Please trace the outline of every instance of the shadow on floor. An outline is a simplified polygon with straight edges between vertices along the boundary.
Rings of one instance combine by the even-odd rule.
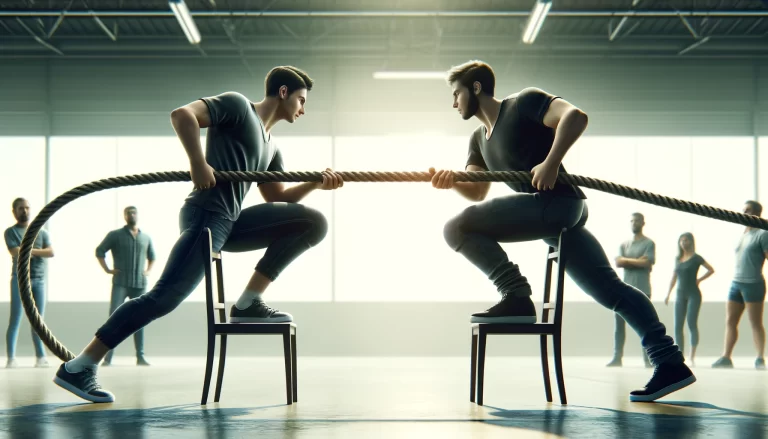
[[[625,438],[642,437],[665,438],[686,438],[697,437],[758,439],[768,437],[768,429],[765,415],[722,408],[709,404],[688,402],[667,402],[663,404],[696,409],[695,413],[682,415],[636,413],[597,407],[573,406],[540,410],[507,410],[485,405],[487,411],[484,418],[428,419],[358,419],[315,419],[298,417],[295,407],[281,405],[240,408],[201,407],[197,404],[180,405],[140,409],[113,409],[103,406],[97,409],[91,404],[38,404],[0,411],[0,432],[10,433],[10,437],[51,438],[104,438],[191,437],[218,438],[262,435],[296,438],[308,437],[318,433],[322,436],[333,435],[351,424],[367,429],[369,424],[371,433],[399,424],[406,430],[408,424],[433,425],[438,429],[449,428],[448,423],[476,423],[552,434],[569,438]],[[265,417],[265,410],[280,410]]]

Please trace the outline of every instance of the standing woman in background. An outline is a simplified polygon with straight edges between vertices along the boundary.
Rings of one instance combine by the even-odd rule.
[[[691,365],[693,365],[696,350],[699,340],[699,333],[697,324],[702,298],[702,294],[698,285],[714,273],[712,266],[704,260],[704,258],[695,252],[695,241],[692,233],[683,233],[678,239],[678,252],[674,272],[664,304],[668,304],[671,293],[676,283],[678,284],[674,318],[674,338],[684,354],[684,324],[687,317],[691,338]],[[697,278],[698,272],[700,266],[704,266],[707,271],[701,278]]]

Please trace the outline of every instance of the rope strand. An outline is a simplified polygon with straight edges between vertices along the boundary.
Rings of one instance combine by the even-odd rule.
[[[38,234],[46,222],[61,208],[72,201],[86,195],[108,189],[166,182],[180,182],[191,181],[190,173],[182,171],[130,175],[104,179],[85,184],[72,189],[59,196],[45,206],[28,227],[19,249],[17,271],[21,299],[30,324],[48,348],[63,361],[74,359],[74,354],[58,341],[44,322],[35,304],[31,288],[30,271],[31,251]],[[570,174],[559,174],[557,181],[562,184],[576,185],[663,207],[723,221],[768,230],[768,220],[762,218],[668,197],[602,180]],[[322,182],[322,172],[272,172],[214,171],[216,181],[245,182]],[[426,172],[337,172],[345,182],[431,182],[431,175]],[[496,171],[492,172],[455,172],[455,181],[478,182],[508,182],[531,183],[531,172]]]

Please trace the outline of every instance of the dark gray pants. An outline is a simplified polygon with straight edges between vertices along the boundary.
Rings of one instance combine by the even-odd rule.
[[[229,220],[221,214],[186,204],[181,209],[179,219],[181,235],[172,249],[160,278],[150,291],[121,305],[96,332],[96,337],[112,350],[128,337],[154,320],[171,312],[188,297],[203,279],[205,261],[201,248],[204,228],[211,230],[213,251],[243,252],[266,248],[266,252],[256,266],[256,270],[272,280],[276,279],[283,269],[305,251],[322,241],[327,232],[327,221],[320,212],[300,204],[288,203],[265,203],[245,208],[235,222]]]
[[[698,346],[699,341],[698,320],[702,299],[702,293],[698,290],[692,291],[677,291],[677,295],[675,305],[674,324],[675,328],[675,339],[682,352],[684,352],[684,326],[687,319],[687,321],[691,336],[691,345],[694,347]]]
[[[111,297],[109,314],[111,315],[124,303],[126,299],[133,299],[137,298],[146,292],[146,288],[136,288],[113,285],[111,293]],[[137,357],[143,357],[144,353],[144,332],[143,328],[136,331],[133,335],[136,354]],[[105,362],[111,363],[114,352],[111,349],[105,358]]]
[[[585,200],[537,192],[537,194],[515,194],[486,201],[469,207],[446,224],[444,232],[447,243],[455,250],[463,255],[487,275],[501,293],[514,285],[518,292],[521,274],[516,264],[511,263],[499,243],[541,240],[550,245],[556,245],[561,228],[569,228],[565,242],[566,272],[582,290],[603,306],[616,312],[637,332],[652,362],[656,365],[666,362],[683,362],[682,355],[660,320],[651,302],[643,293],[620,280],[597,239],[585,227],[588,215]]]
[[[626,322],[619,314],[615,314],[614,348],[614,359],[622,359],[623,357],[626,338]],[[650,364],[650,360],[644,349],[641,352],[645,364]],[[650,299],[650,292],[646,292],[638,289],[640,291]]]

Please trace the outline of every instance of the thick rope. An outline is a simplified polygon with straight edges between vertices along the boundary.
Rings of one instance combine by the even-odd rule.
[[[64,362],[75,357],[67,348],[56,339],[39,314],[32,295],[29,269],[33,244],[44,224],[60,209],[71,201],[89,194],[108,189],[164,182],[183,182],[192,180],[189,172],[178,171],[124,176],[98,180],[72,189],[54,199],[40,212],[27,229],[19,249],[17,272],[21,299],[31,325],[49,349]],[[768,220],[762,218],[672,198],[597,179],[569,174],[559,174],[557,182],[576,185],[609,193],[651,204],[715,219],[762,229],[768,229]],[[322,172],[213,172],[217,181],[248,182],[322,182]],[[424,172],[338,172],[345,182],[431,182],[431,174]],[[510,182],[531,183],[531,172],[499,171],[495,172],[455,172],[455,181],[484,182]]]

